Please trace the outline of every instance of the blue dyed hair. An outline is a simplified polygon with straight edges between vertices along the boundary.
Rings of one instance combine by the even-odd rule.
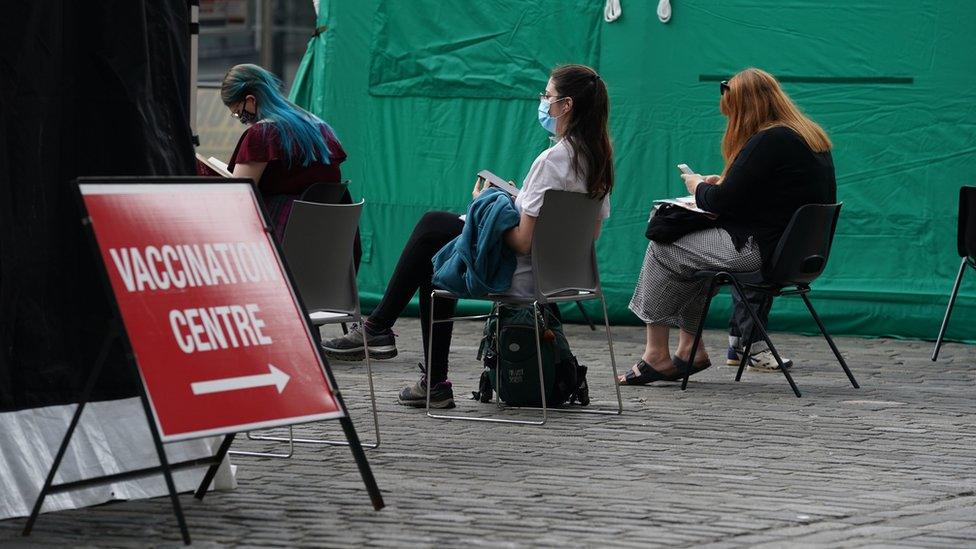
[[[325,164],[330,164],[330,151],[320,129],[323,124],[329,135],[334,138],[334,133],[330,126],[314,115],[292,103],[281,93],[282,83],[275,75],[259,66],[252,64],[242,64],[232,67],[226,74],[221,85],[221,98],[224,104],[228,106],[245,100],[248,95],[255,96],[259,119],[273,123],[277,128],[282,147],[288,157],[284,161],[290,166],[293,159],[300,158],[302,166],[307,166],[316,160]]]

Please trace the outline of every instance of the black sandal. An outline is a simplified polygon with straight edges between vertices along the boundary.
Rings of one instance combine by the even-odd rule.
[[[618,380],[618,384],[623,385],[644,385],[656,381],[674,381],[676,374],[669,374],[661,372],[655,369],[641,358],[631,369],[626,372],[623,380]]]
[[[712,362],[708,359],[696,366],[690,364],[676,355],[672,356],[672,362],[679,373],[677,379],[696,374],[712,366]]]

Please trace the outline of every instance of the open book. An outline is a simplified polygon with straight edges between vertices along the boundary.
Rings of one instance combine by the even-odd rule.
[[[476,175],[481,179],[482,179],[492,186],[497,187],[507,192],[515,198],[519,193],[519,189],[511,182],[505,180],[488,170],[482,170]]]
[[[214,172],[214,173],[223,177],[230,178],[234,176],[228,170],[228,165],[215,157],[204,158],[200,153],[196,153],[196,157],[198,161],[209,170]]]
[[[671,204],[696,212],[711,216],[715,215],[705,211],[697,207],[694,195],[689,195],[687,196],[679,197],[675,198],[654,200],[654,204]]]

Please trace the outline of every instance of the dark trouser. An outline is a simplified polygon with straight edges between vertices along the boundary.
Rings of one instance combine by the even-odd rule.
[[[431,212],[424,215],[416,225],[399,259],[392,277],[380,302],[368,319],[369,328],[390,329],[415,293],[419,291],[420,313],[425,356],[428,348],[433,268],[431,259],[445,245],[461,233],[464,225],[457,214],[446,212]],[[441,323],[434,326],[435,339],[431,357],[427,361],[432,384],[443,381],[447,378],[448,358],[453,328],[453,323]],[[437,298],[434,319],[448,318],[454,314],[456,300]]]
[[[730,318],[730,345],[739,349],[744,349],[748,343],[752,343],[750,354],[758,352],[766,349],[766,345],[762,338],[759,330],[755,328],[755,323],[751,315],[746,307],[751,306],[762,323],[763,328],[768,327],[768,316],[772,303],[772,298],[747,289],[743,291],[746,301],[739,300],[736,292],[732,292],[733,298],[733,308]]]

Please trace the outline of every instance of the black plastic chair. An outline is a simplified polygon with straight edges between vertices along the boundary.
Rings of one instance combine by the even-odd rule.
[[[350,180],[346,179],[339,182],[319,182],[308,187],[301,195],[301,201],[321,204],[342,205],[354,204],[348,188]],[[362,249],[360,232],[358,226],[354,235],[353,250],[354,271],[358,273],[362,255]],[[348,334],[348,327],[346,323],[340,323],[343,334]]]
[[[294,202],[286,227],[282,249],[309,319],[315,327],[331,324],[362,321],[351,245],[360,217],[364,202],[353,204],[323,204],[298,200]],[[246,435],[249,440],[289,442],[289,453],[248,452],[233,451],[232,454],[262,457],[289,458],[293,456],[295,443],[327,445],[349,445],[344,441],[326,440],[294,437],[294,427],[289,427],[289,437]],[[373,443],[363,442],[363,448],[379,448],[380,435],[373,377],[368,349],[365,348],[365,361],[375,438]],[[366,348],[365,332],[362,343]]]
[[[800,295],[854,388],[860,387],[806,295],[810,290],[809,284],[821,275],[826,265],[840,210],[842,204],[810,204],[797,209],[777,244],[767,270],[747,272],[703,271],[696,273],[696,278],[709,280],[706,302],[692,347],[689,364],[694,364],[695,355],[702,336],[705,321],[715,288],[729,284],[747,306],[755,324],[797,397],[801,394],[769,337],[756,312],[744,297],[744,289],[748,288],[771,298],[786,295]],[[750,342],[746,347],[739,365],[735,380],[740,381],[751,347]],[[690,373],[683,378],[682,390],[686,389]]]
[[[324,182],[316,183],[310,186],[301,194],[301,201],[323,204],[351,204],[352,202],[348,189],[349,180],[344,180],[338,183],[330,182]]]
[[[961,281],[967,265],[976,269],[976,186],[964,186],[960,188],[958,218],[957,241],[958,254],[962,259],[956,279],[952,289],[946,311],[937,339],[931,360],[936,361],[948,324],[949,319],[957,296]]]

